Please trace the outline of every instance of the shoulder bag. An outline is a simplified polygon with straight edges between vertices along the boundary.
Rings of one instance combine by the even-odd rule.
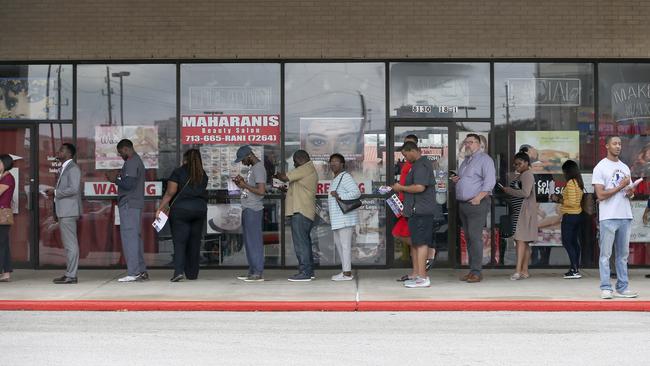
[[[0,208],[0,225],[5,225],[5,226],[9,225],[13,225],[14,223],[13,211],[11,207],[6,207],[8,208]],[[8,191],[6,191],[2,194],[8,194]]]
[[[360,198],[348,200],[344,200],[339,198],[336,198],[337,203],[342,212],[345,214],[354,210],[358,208],[362,205],[362,202]],[[338,192],[338,187],[340,186],[342,179],[343,181],[343,176],[342,176],[335,190],[336,191]]]

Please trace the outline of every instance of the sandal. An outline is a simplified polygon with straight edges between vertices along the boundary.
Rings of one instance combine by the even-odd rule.
[[[523,278],[521,273],[515,272],[517,273],[515,273],[510,276],[510,280],[514,280],[513,281],[522,279]]]
[[[521,274],[521,279],[526,279],[530,278],[530,274],[526,273],[528,274],[521,273],[520,276]]]
[[[407,273],[407,275],[404,275],[395,281],[401,282],[404,282],[408,280],[412,280],[414,278],[410,277]]]

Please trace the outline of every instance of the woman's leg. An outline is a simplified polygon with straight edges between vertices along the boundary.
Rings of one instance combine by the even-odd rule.
[[[173,277],[185,274],[185,269],[187,246],[190,235],[190,224],[186,220],[187,211],[177,209],[170,212],[170,216],[172,235],[174,250],[174,272]]]
[[[0,273],[2,273],[2,278],[9,278],[10,274],[13,270],[11,263],[11,258],[9,236],[10,225],[0,225]]]
[[[523,269],[523,262],[525,258],[525,255],[526,243],[522,241],[516,240],[516,252],[517,256],[516,261],[516,273],[522,273]]]
[[[190,227],[190,234],[186,249],[185,272],[186,277],[190,280],[197,279],[199,273],[200,255],[201,244],[203,236],[203,228],[206,215],[202,210],[194,213],[192,219],[189,223]]]
[[[342,266],[342,270],[344,271],[343,258],[343,254],[341,242],[341,230],[343,229],[337,229],[332,231],[333,233],[333,237],[336,251],[341,259]]]
[[[354,232],[354,227],[347,227],[340,230],[339,235],[340,244],[341,248],[341,252],[340,252],[342,264],[343,273],[348,276],[351,276],[351,252],[352,240]]]
[[[531,248],[527,242],[521,242],[524,247],[524,257],[522,263],[522,271],[521,273],[527,277],[529,273],[528,269],[532,253],[532,249]]]

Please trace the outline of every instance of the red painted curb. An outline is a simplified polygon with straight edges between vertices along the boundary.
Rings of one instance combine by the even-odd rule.
[[[78,301],[43,301],[5,300],[0,302],[0,310],[11,311],[198,311],[259,312],[324,311],[344,312],[361,311],[473,311],[481,312],[490,311],[565,312],[584,311],[619,311],[650,312],[650,301],[609,300],[601,301],[518,301],[511,300],[497,301],[370,301],[357,303],[353,301],[196,301],[108,301],[100,300]]]

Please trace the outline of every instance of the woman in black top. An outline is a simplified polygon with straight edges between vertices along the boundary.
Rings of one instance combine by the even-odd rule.
[[[203,168],[199,149],[191,149],[184,153],[182,166],[174,170],[167,183],[167,189],[160,205],[156,213],[156,218],[161,211],[169,212],[174,250],[174,274],[170,282],[177,282],[183,279],[194,280],[198,277],[200,256],[200,248],[207,211],[207,188],[208,178]]]

